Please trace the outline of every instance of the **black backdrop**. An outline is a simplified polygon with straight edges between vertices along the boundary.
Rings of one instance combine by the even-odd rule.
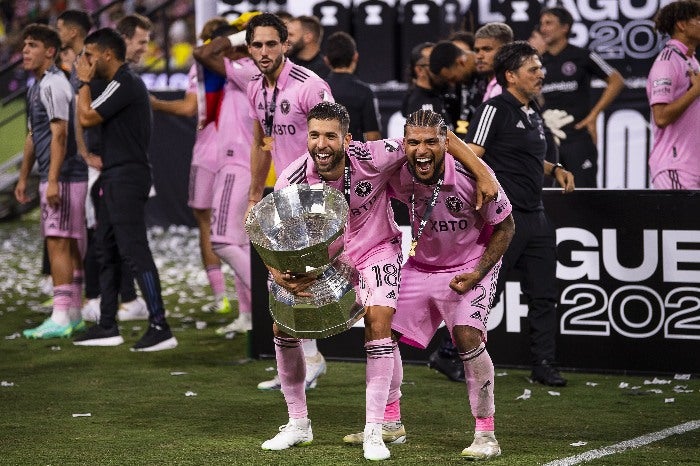
[[[575,369],[647,372],[700,372],[700,357],[697,353],[700,334],[700,219],[695,213],[700,212],[700,192],[666,192],[642,190],[583,190],[564,196],[556,189],[544,192],[547,208],[557,228],[559,262],[557,275],[561,293],[559,350],[558,356],[562,366]],[[148,225],[195,224],[186,203],[189,167],[194,136],[194,124],[192,120],[156,114],[150,153],[157,195],[148,202],[147,211]],[[501,365],[527,365],[526,308],[522,305],[518,282],[514,281],[506,287],[506,296],[492,312],[490,319],[489,347],[495,362]],[[264,272],[259,263],[254,269],[254,325],[252,351],[256,357],[273,356]],[[355,328],[341,335],[320,341],[319,346],[327,356],[337,358],[362,358],[362,329]],[[385,111],[390,115],[400,99],[400,92],[388,90],[382,93]],[[405,347],[403,353],[407,361],[424,361],[429,353]],[[192,250],[192,261],[198,261],[199,253]],[[173,98],[179,93],[171,93],[160,97]]]

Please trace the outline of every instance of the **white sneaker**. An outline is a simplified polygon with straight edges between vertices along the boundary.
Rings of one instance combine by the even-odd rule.
[[[219,328],[214,332],[218,335],[224,335],[234,333],[245,333],[248,331],[252,330],[252,317],[250,313],[241,313],[234,321],[227,325]]]
[[[96,297],[98,298],[89,299],[85,304],[81,310],[82,319],[86,321],[95,322],[99,322],[100,318],[100,297]]]
[[[260,390],[281,390],[281,383],[278,375],[275,375],[274,378],[269,380],[260,382],[256,387]],[[312,382],[307,384],[306,387],[307,390],[316,388],[317,383],[317,379],[314,379]],[[361,437],[358,443],[362,443]],[[397,443],[404,443],[402,442],[394,442]],[[362,436],[361,432],[359,435]]]
[[[281,385],[280,380],[278,375],[275,375],[273,379],[265,381],[260,382],[256,387],[260,390],[277,390],[281,389]]]
[[[202,311],[207,313],[211,313],[226,314],[232,312],[232,308],[228,296],[224,296],[219,299],[216,299],[212,302],[207,304],[202,307]]]
[[[290,419],[288,424],[279,427],[279,433],[273,438],[263,442],[261,446],[263,450],[281,450],[289,448],[293,446],[302,446],[309,445],[313,439],[311,424],[308,419]]]
[[[319,352],[314,356],[305,358],[306,368],[306,376],[305,380],[307,389],[311,389],[316,387],[318,378],[327,371],[326,361],[322,354]]]
[[[493,432],[481,432],[477,431],[474,435],[474,440],[472,444],[461,452],[461,456],[473,460],[484,460],[494,458],[501,455],[501,450]]]
[[[365,459],[375,461],[390,459],[390,453],[383,440],[382,433],[382,423],[367,423],[364,430],[363,450]]]
[[[138,297],[134,300],[129,302],[123,303],[118,311],[117,318],[121,321],[148,320],[149,314],[145,301],[142,298]]]
[[[406,431],[404,426],[401,421],[387,421],[382,424],[382,438],[385,444],[402,444],[406,442]],[[359,445],[364,443],[364,432],[358,432],[357,433],[349,434],[343,437],[343,442],[347,444]]]

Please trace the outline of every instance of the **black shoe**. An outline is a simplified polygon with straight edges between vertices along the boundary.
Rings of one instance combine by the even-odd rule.
[[[146,333],[131,349],[131,351],[148,352],[152,352],[166,350],[175,348],[178,344],[177,340],[172,334],[167,323],[159,324],[150,323]]]
[[[442,373],[451,380],[457,382],[465,382],[464,366],[463,363],[459,357],[453,358],[446,358],[441,356],[438,349],[429,356],[428,366]]]
[[[114,325],[109,328],[105,328],[97,324],[90,327],[83,333],[74,338],[73,343],[74,345],[83,346],[117,346],[125,342],[119,331],[118,326]]]
[[[561,376],[558,370],[545,360],[540,364],[533,367],[531,375],[531,379],[536,382],[549,386],[562,387],[566,386],[567,380]]]

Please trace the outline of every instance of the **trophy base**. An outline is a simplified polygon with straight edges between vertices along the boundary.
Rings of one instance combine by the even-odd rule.
[[[280,302],[270,296],[270,312],[274,321],[280,330],[296,338],[313,339],[320,339],[341,333],[349,329],[364,316],[366,309],[356,301],[354,289],[344,295],[339,301],[320,306],[316,306],[300,304],[292,305]]]

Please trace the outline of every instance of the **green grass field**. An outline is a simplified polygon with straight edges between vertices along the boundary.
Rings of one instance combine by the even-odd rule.
[[[286,411],[281,392],[258,392],[255,384],[272,376],[272,360],[242,363],[246,355],[245,336],[228,340],[216,336],[213,329],[230,319],[198,311],[206,300],[206,286],[201,277],[195,234],[184,229],[152,233],[152,246],[161,273],[172,326],[181,345],[175,350],[158,353],[133,353],[128,350],[146,328],[144,323],[127,323],[121,327],[127,343],[115,348],[78,348],[66,340],[30,341],[15,336],[23,329],[36,324],[46,317],[34,311],[46,297],[38,292],[38,274],[41,251],[36,215],[0,226],[0,382],[0,463],[11,465],[38,464],[65,465],[81,464],[118,465],[164,464],[303,465],[351,465],[364,463],[361,448],[342,445],[342,436],[364,427],[364,364],[329,361],[328,372],[307,395],[315,437],[312,445],[279,452],[263,452],[259,445],[286,422]],[[551,388],[529,384],[526,371],[498,368],[495,383],[497,436],[504,452],[492,465],[539,465],[700,419],[700,383],[696,379],[660,385],[644,385],[645,377],[568,373],[569,386],[550,394]],[[391,447],[392,457],[386,464],[409,465],[462,464],[459,452],[469,444],[473,426],[464,387],[423,366],[405,366],[402,406],[403,417],[408,433],[408,443]],[[700,428],[586,463],[598,465],[700,465]],[[196,320],[208,323],[204,330],[195,329]],[[532,390],[530,399],[517,399],[527,389]],[[682,385],[689,393],[675,393],[672,388]],[[639,388],[619,388],[621,381]]]
[[[26,134],[26,120],[23,112],[22,115],[11,119],[9,123],[0,126],[0,164],[6,161],[16,154],[22,151]],[[0,108],[0,121],[3,121],[18,112],[24,110],[25,104],[23,99],[17,99],[9,104]]]

